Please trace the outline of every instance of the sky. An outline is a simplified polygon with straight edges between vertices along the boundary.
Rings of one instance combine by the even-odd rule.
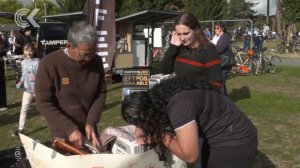
[[[266,16],[267,12],[267,0],[245,0],[248,2],[253,2],[258,3],[256,2],[260,3],[256,5],[253,9],[253,10],[257,11],[257,14],[265,14]],[[270,0],[270,6],[269,15],[274,15],[276,11],[276,0]],[[31,3],[34,1],[32,0],[19,0],[22,2],[26,4]]]
[[[245,0],[248,2],[260,3],[256,5],[253,9],[253,10],[257,11],[257,14],[265,14],[266,16],[267,12],[267,0]],[[270,1],[269,12],[270,17],[271,15],[275,15],[276,9],[276,0],[268,0]]]

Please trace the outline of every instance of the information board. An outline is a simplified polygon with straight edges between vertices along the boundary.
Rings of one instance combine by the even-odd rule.
[[[129,87],[140,88],[144,88],[148,89],[149,88],[149,84],[150,70],[148,69],[124,69],[123,72],[123,76],[122,81],[123,87]]]
[[[147,91],[148,91],[149,87],[150,70],[148,69],[135,69],[129,68],[131,69],[125,69],[123,70],[122,85],[123,85],[122,92],[122,99],[124,99],[124,97],[134,92]]]

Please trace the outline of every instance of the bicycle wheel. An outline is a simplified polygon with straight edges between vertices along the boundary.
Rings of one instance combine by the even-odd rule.
[[[238,52],[235,57],[236,63],[236,64],[241,65],[243,63],[246,56],[247,55],[243,52]]]
[[[282,61],[280,57],[276,55],[274,57],[273,55],[270,61],[270,73],[274,73],[275,71],[280,72],[282,69]]]
[[[257,57],[252,57],[251,62],[251,71],[253,75],[259,75],[263,73],[265,65],[263,64],[265,64],[263,58],[261,59],[260,57],[256,56]]]
[[[281,54],[285,53],[286,49],[285,45],[286,44],[282,43],[278,45],[277,48],[277,52]]]
[[[262,61],[263,67],[262,72],[265,73],[270,71],[270,67],[268,65],[270,61],[270,59],[265,56],[262,57]]]
[[[294,52],[299,53],[300,51],[300,44],[295,44],[294,47]]]

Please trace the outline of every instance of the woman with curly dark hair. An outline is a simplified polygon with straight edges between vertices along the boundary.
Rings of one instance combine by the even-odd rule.
[[[250,168],[253,162],[257,148],[257,131],[255,127],[252,123],[230,99],[220,94],[217,90],[208,80],[201,78],[195,78],[191,79],[183,78],[175,78],[166,80],[155,86],[147,92],[136,92],[131,94],[125,98],[122,104],[122,116],[127,123],[135,125],[139,129],[137,136],[143,139],[146,146],[154,147],[161,160],[166,160],[166,151],[170,151],[183,160],[189,163],[194,163],[200,156],[199,145],[199,137],[203,137],[207,140],[209,147],[209,152],[207,167],[238,168]],[[166,131],[167,127],[171,131]]]

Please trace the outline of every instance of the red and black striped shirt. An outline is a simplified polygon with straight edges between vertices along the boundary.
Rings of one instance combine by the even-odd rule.
[[[187,47],[182,45],[180,46],[176,46],[171,44],[166,53],[160,65],[161,73],[166,74],[170,73],[175,72],[177,77],[189,77],[204,76],[211,80],[214,84],[220,88],[222,86],[221,81],[221,63],[220,57],[213,45],[209,45],[206,49],[191,49]]]

